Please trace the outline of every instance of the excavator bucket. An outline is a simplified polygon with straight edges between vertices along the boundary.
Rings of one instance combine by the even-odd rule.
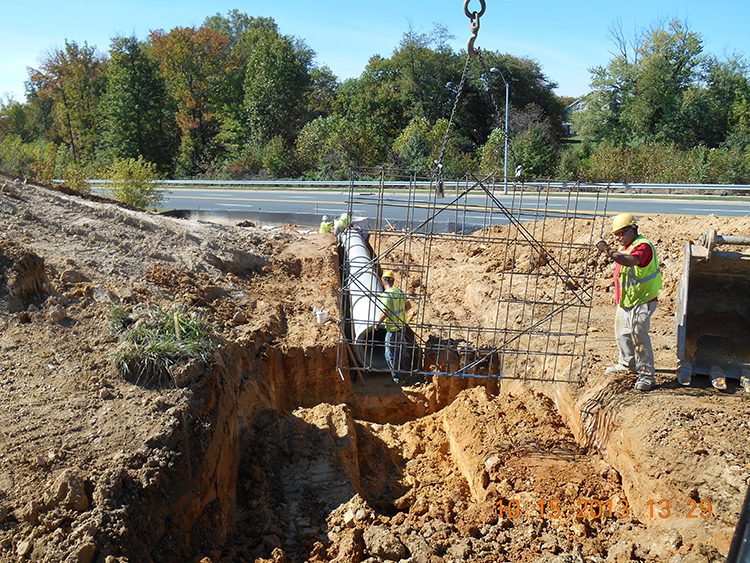
[[[711,229],[697,243],[687,242],[684,249],[684,265],[679,287],[675,319],[679,365],[678,381],[684,385],[690,385],[693,374],[708,375],[713,386],[718,389],[726,389],[726,378],[738,379],[745,391],[750,392],[750,236],[721,236]]]

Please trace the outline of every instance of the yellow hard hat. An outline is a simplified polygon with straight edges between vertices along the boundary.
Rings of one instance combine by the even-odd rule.
[[[383,272],[382,278],[385,279],[390,279],[395,281],[395,276],[394,272],[390,270],[387,270]]]
[[[636,221],[634,216],[628,213],[622,213],[614,216],[612,226],[612,232],[613,234],[619,230],[627,227],[636,225]]]

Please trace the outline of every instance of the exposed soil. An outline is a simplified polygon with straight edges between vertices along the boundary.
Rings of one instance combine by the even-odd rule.
[[[352,384],[336,371],[338,259],[334,237],[291,227],[269,230],[166,218],[0,178],[0,497],[0,561],[382,561],[720,561],[726,555],[750,475],[750,397],[735,385],[720,393],[700,377],[689,387],[677,386],[673,318],[684,241],[697,238],[711,225],[721,234],[750,234],[750,218],[649,217],[640,229],[657,243],[665,276],[665,288],[652,327],[659,385],[647,394],[632,390],[633,377],[606,378],[602,371],[613,359],[610,265],[601,259],[583,386],[436,378],[427,384],[399,389],[376,377]],[[121,378],[111,358],[121,344],[109,318],[115,306],[135,315],[146,307],[178,304],[200,313],[215,329],[212,360],[176,366],[171,384],[156,390]],[[431,288],[459,314],[481,318],[491,253],[478,253],[467,246],[440,242],[433,246]],[[331,319],[317,324],[311,308],[326,307]]]

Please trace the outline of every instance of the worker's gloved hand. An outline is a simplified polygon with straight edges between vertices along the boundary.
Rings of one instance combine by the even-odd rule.
[[[609,254],[609,250],[610,250],[608,243],[604,240],[600,240],[596,245],[597,249],[601,252],[605,254]]]

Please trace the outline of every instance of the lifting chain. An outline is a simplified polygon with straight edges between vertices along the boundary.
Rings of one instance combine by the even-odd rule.
[[[468,42],[467,51],[467,55],[460,82],[457,89],[451,113],[448,122],[437,160],[435,160],[435,173],[434,173],[436,189],[439,198],[444,195],[443,187],[444,183],[443,176],[443,161],[450,136],[453,123],[467,76],[470,60],[477,55],[481,58],[480,50],[474,46],[480,27],[480,18],[484,15],[486,8],[486,0],[479,0],[480,4],[480,11],[472,11],[468,8],[472,0],[465,0],[464,5],[464,9],[465,15],[469,18],[471,35]],[[499,116],[495,100],[493,99],[497,115]],[[487,67],[482,59],[482,65]]]
[[[465,14],[470,20],[470,26],[471,36],[468,41],[467,51],[470,57],[474,56],[476,52],[474,45],[476,39],[480,28],[480,18],[484,15],[486,8],[486,4],[485,0],[479,0],[481,8],[479,12],[469,10],[469,5],[472,0],[465,0],[464,5],[464,10]]]
[[[456,93],[452,109],[441,145],[438,158],[435,162],[436,168],[435,173],[438,183],[438,191],[442,192],[442,170],[443,166],[442,162],[446,151],[451,132],[452,126],[464,86],[468,72],[468,68],[471,56],[467,56],[460,81]]]

